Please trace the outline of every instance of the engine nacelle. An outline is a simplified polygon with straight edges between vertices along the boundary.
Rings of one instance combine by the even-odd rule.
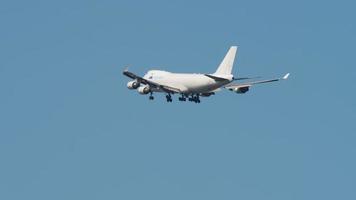
[[[209,92],[211,93],[201,93],[200,95],[204,97],[208,97],[212,95],[216,95],[215,94],[214,92]]]
[[[234,88],[233,91],[237,93],[247,93],[245,92],[249,91],[249,86],[245,86],[245,87]]]
[[[140,94],[144,95],[150,93],[151,90],[150,90],[149,86],[140,86],[137,90]]]
[[[136,81],[131,81],[127,83],[128,90],[129,89],[136,89],[140,87],[140,83]]]

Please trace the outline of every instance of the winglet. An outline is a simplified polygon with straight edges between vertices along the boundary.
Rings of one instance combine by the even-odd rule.
[[[284,80],[288,79],[288,78],[290,74],[291,73],[286,73],[288,74],[284,75],[282,79]]]

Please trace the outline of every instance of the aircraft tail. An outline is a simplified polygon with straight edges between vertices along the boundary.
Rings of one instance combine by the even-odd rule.
[[[233,66],[236,53],[237,53],[237,46],[231,46],[229,50],[223,60],[214,74],[217,75],[231,75],[232,73]]]

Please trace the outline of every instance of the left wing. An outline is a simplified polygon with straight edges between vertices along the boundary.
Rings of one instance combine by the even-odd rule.
[[[251,86],[258,84],[273,82],[283,80],[289,79],[288,78],[290,74],[291,73],[288,73],[281,78],[272,79],[256,81],[243,83],[231,83],[223,87],[225,87],[225,88],[238,93],[244,93],[248,91]]]
[[[146,79],[137,75],[133,73],[128,71],[128,69],[125,69],[123,72],[123,74],[132,79],[137,80],[137,82],[142,83],[148,85],[153,88],[163,90],[164,92],[171,93],[181,93],[181,91],[180,89],[165,85],[162,85]]]

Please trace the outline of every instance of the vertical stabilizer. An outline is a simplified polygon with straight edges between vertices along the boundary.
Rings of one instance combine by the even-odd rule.
[[[236,53],[237,53],[237,46],[232,46],[227,53],[223,60],[214,74],[219,75],[230,75],[232,74],[232,70]]]

